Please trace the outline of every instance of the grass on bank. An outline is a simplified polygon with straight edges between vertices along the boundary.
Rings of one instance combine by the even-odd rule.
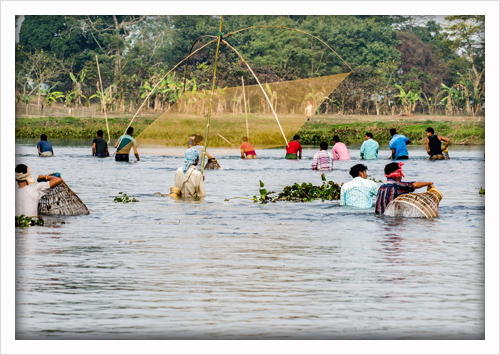
[[[338,135],[343,143],[350,144],[362,144],[366,132],[372,132],[375,140],[382,144],[388,144],[391,137],[389,133],[389,128],[396,128],[399,134],[403,134],[413,141],[413,144],[424,144],[426,139],[425,131],[426,127],[433,127],[436,133],[450,139],[453,144],[471,145],[476,144],[485,144],[485,133],[484,122],[470,121],[438,121],[432,120],[422,121],[406,119],[397,122],[393,121],[381,121],[345,123],[332,123],[324,122],[316,123],[306,122],[297,132],[301,137],[301,144],[318,146],[320,142],[325,141],[331,145],[334,135]],[[82,118],[66,117],[62,118],[46,117],[42,118],[26,117],[16,118],[15,138],[39,138],[42,133],[47,134],[49,138],[83,139],[92,139],[96,134],[97,130],[102,129],[107,136],[105,119],[99,118]],[[129,124],[131,117],[124,117],[108,118],[110,132],[112,139],[117,139]],[[227,124],[222,135],[227,134],[227,138],[238,145],[240,132],[234,137],[235,132],[231,132],[231,124],[240,127],[244,124],[240,116],[234,118],[234,123],[229,119],[225,120]],[[136,137],[155,121],[156,117],[136,117],[133,125]],[[274,136],[276,132],[258,128],[251,123],[250,136],[257,140],[268,135]],[[187,137],[182,136],[183,145],[192,130],[190,127]],[[293,132],[286,132],[288,140],[292,139]],[[165,133],[170,136],[175,134],[172,129]],[[213,122],[213,128],[217,127],[217,123]],[[216,143],[212,140],[212,147]],[[177,126],[177,131],[181,127]]]

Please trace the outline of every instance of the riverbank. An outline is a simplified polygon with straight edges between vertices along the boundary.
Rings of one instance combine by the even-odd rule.
[[[390,139],[389,128],[396,128],[399,134],[403,134],[416,144],[423,144],[426,138],[424,130],[428,127],[433,127],[437,133],[450,139],[452,144],[463,145],[485,144],[485,132],[484,117],[458,116],[431,116],[427,115],[406,117],[400,116],[320,115],[322,116],[313,116],[312,121],[305,123],[298,132],[301,137],[301,143],[305,145],[317,145],[324,140],[330,144],[334,135],[338,135],[344,143],[351,144],[362,143],[365,133],[369,131],[380,144],[388,144]],[[62,118],[50,117],[18,117],[16,121],[15,138],[39,138],[43,132],[51,138],[78,138],[89,139],[94,138],[97,130],[102,129],[106,133],[106,124],[104,118],[82,118],[66,117]],[[117,117],[108,118],[110,134],[112,138],[117,138],[122,134],[132,118],[128,116]],[[136,136],[138,135],[156,120],[157,115],[137,116],[133,124]]]

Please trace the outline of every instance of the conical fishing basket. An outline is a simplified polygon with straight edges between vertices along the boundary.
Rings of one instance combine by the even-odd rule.
[[[439,203],[442,198],[442,193],[438,190],[433,188],[428,191],[423,193],[411,193],[400,195],[387,206],[384,214],[393,217],[407,217],[434,218],[439,216]]]
[[[69,188],[67,184],[63,181],[62,183],[50,189],[50,192],[41,198],[38,205],[39,214],[53,215],[72,216],[84,215],[89,214],[89,210],[79,197]]]

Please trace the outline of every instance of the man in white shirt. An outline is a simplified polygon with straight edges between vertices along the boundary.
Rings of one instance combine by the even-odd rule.
[[[47,176],[39,175],[37,180],[48,180],[37,184],[30,174],[30,168],[24,164],[18,164],[15,169],[16,180],[18,184],[18,188],[16,191],[16,195],[15,216],[25,215],[27,217],[33,217],[38,215],[38,204],[41,197],[48,193],[50,189],[58,185],[64,181],[60,178],[55,176]]]
[[[185,154],[184,166],[177,169],[175,176],[175,187],[181,190],[181,197],[202,197],[206,196],[204,185],[204,176],[196,168],[199,158],[199,152],[193,147],[187,150]]]
[[[353,177],[352,181],[343,184],[341,188],[340,205],[351,206],[361,208],[372,208],[372,198],[376,196],[379,188],[375,182],[367,179],[367,172],[366,174],[367,167],[362,164],[357,164],[350,168],[349,174]]]

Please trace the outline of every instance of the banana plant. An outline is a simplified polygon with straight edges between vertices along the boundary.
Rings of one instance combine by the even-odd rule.
[[[447,95],[441,99],[440,102],[441,104],[445,102],[446,102],[446,111],[448,115],[452,115],[453,113],[453,109],[455,105],[456,98],[458,98],[459,94],[458,90],[453,87],[447,87],[445,84],[441,83],[441,88],[442,88],[438,95],[438,96],[442,96]]]
[[[75,102],[78,102],[78,104],[81,108],[82,104],[81,100],[82,96],[86,101],[88,99],[82,93],[82,88],[83,84],[87,71],[86,69],[82,69],[79,75],[79,78],[77,79],[74,74],[70,71],[70,76],[75,85],[73,92],[73,97],[74,95]]]
[[[104,107],[102,107],[102,102],[107,107],[113,104],[115,97],[112,89],[117,86],[115,85],[117,84],[113,84],[109,86],[109,87],[105,89],[103,94],[101,91],[97,90],[96,94],[90,96],[88,100],[89,100],[95,97],[99,98],[101,106],[101,109],[104,110]]]
[[[47,89],[41,89],[40,92],[41,93],[46,95],[44,102],[45,105],[48,106],[52,105],[53,103],[57,101],[57,99],[64,98],[65,96],[63,92],[55,91],[51,91],[60,83],[58,82],[51,87]]]

